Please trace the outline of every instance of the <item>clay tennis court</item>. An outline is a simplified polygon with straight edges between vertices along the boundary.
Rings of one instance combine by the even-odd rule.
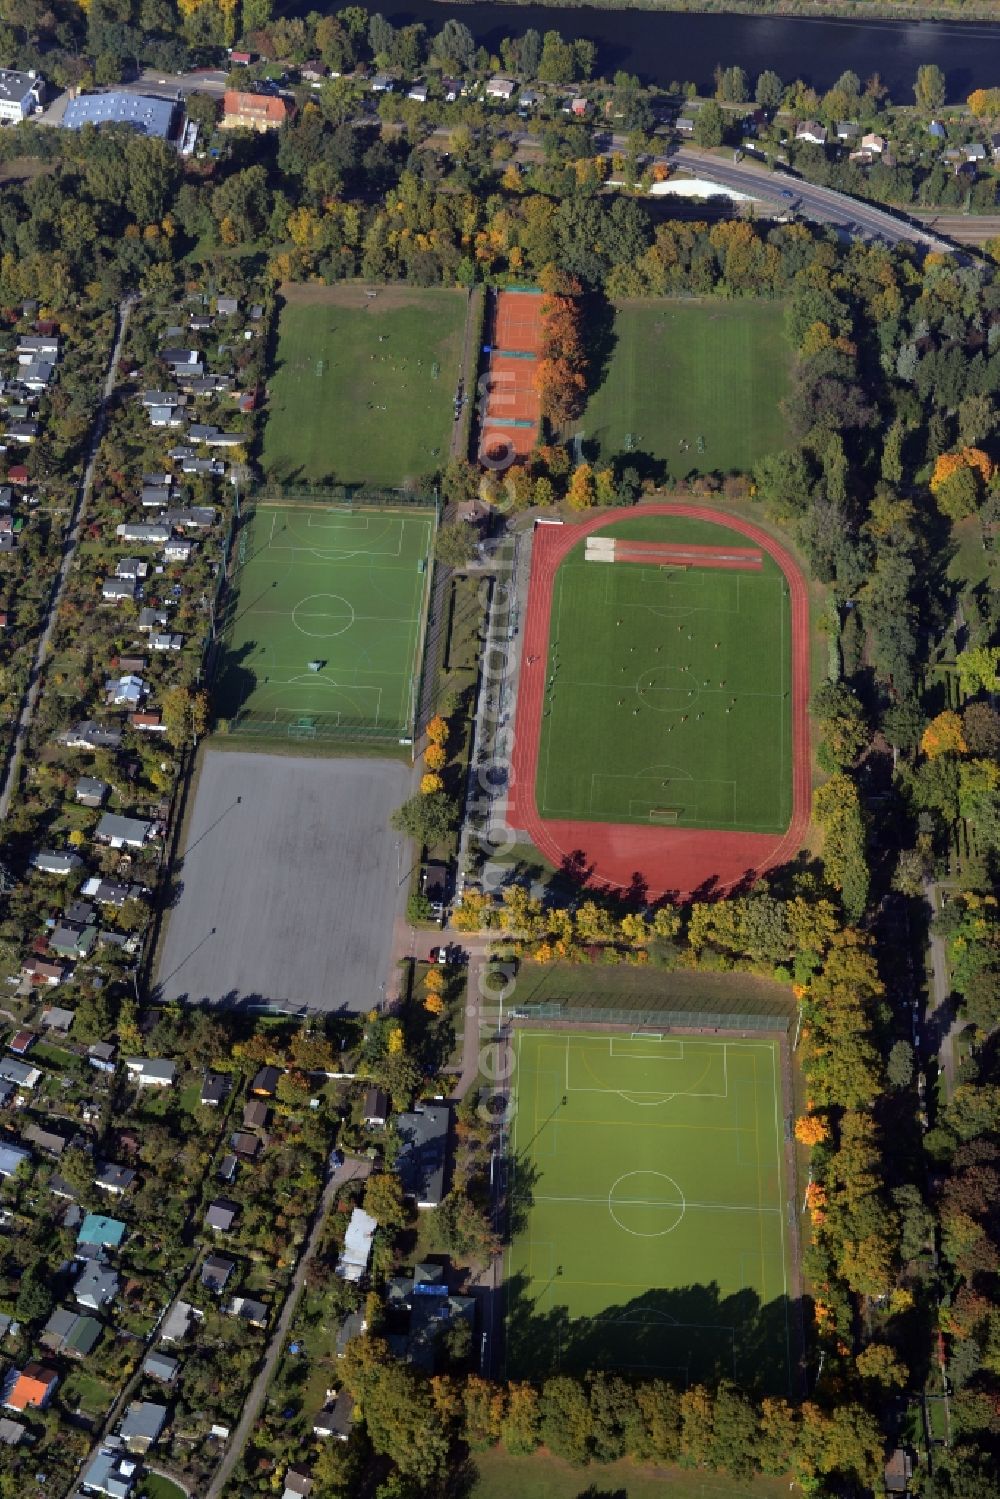
[[[526,457],[535,446],[540,420],[540,404],[535,385],[535,375],[541,343],[541,294],[529,291],[500,291],[492,300],[492,314],[487,341],[491,350],[486,376],[487,392],[481,413],[480,456],[491,460],[512,449],[518,458]]]
[[[784,832],[768,833],[543,817],[539,810],[536,785],[546,696],[546,671],[537,664],[548,662],[555,581],[560,564],[581,540],[615,523],[613,517],[599,516],[579,525],[538,528],[535,533],[522,653],[508,815],[510,826],[527,833],[540,852],[557,867],[569,862],[585,867],[591,884],[625,889],[642,885],[650,896],[685,898],[696,893],[721,893],[791,858],[803,845],[809,822],[811,791],[808,727],[809,661],[809,616],[807,587],[800,570],[788,551],[752,522],[701,506],[652,504],[631,512],[638,517],[680,517],[711,523],[743,535],[776,563],[788,584],[791,627],[791,817]],[[719,547],[720,561],[734,548]],[[742,567],[754,566],[750,557],[739,560]]]

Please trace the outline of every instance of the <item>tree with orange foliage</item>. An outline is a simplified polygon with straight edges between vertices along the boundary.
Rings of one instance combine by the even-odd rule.
[[[425,763],[430,771],[436,772],[442,770],[447,762],[447,752],[442,745],[432,742],[428,746],[424,754]]]
[[[580,415],[586,390],[585,368],[587,363],[583,348],[580,306],[576,298],[553,288],[544,298],[541,309],[541,346],[535,381],[543,416],[558,426]]]
[[[582,462],[574,471],[570,481],[567,497],[567,503],[575,510],[581,510],[589,508],[595,504],[596,492],[594,474],[590,465]]]
[[[968,96],[967,104],[971,112],[979,118],[988,118],[1000,116],[1000,88],[992,87],[990,88],[977,88]]]
[[[425,731],[429,740],[438,745],[444,745],[447,741],[449,733],[447,721],[439,714],[433,716],[428,723]]]
[[[825,1120],[814,1114],[807,1114],[798,1118],[795,1125],[795,1138],[801,1144],[810,1148],[825,1142],[829,1137],[829,1128]]]
[[[967,745],[964,738],[962,719],[957,713],[951,710],[945,710],[934,718],[924,731],[921,741],[921,749],[930,760],[946,753],[959,754],[966,753]]]
[[[444,1013],[446,1006],[445,1001],[442,995],[434,992],[428,992],[424,1000],[424,1008],[426,1012],[436,1017]]]
[[[937,459],[930,482],[931,493],[937,494],[941,488],[956,472],[964,467],[976,471],[984,484],[988,484],[994,473],[994,464],[987,454],[981,449],[969,446],[955,452],[941,454]]]

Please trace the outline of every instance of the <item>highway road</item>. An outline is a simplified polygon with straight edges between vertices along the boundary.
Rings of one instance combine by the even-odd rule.
[[[687,146],[682,146],[664,159],[672,167],[681,167],[695,174],[744,193],[758,196],[794,211],[797,215],[849,230],[855,235],[881,239],[891,244],[911,243],[919,248],[947,253],[955,250],[954,244],[929,228],[918,227],[877,207],[779,171],[774,172],[745,158],[738,163],[724,161],[711,153]]]

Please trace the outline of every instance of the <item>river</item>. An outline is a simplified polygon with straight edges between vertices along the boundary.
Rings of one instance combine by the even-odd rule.
[[[913,103],[913,83],[918,66],[935,62],[946,74],[949,102],[962,102],[976,86],[1000,85],[1000,25],[829,20],[574,7],[480,3],[452,6],[429,0],[385,1],[382,12],[395,26],[420,21],[436,32],[450,14],[465,22],[480,44],[496,52],[501,38],[534,28],[541,32],[556,28],[566,39],[589,38],[599,45],[597,73],[608,78],[619,68],[638,75],[644,82],[666,86],[672,81],[694,80],[701,92],[710,92],[715,64],[743,66],[752,82],[764,68],[773,68],[786,83],[800,77],[820,91],[828,89],[845,69],[853,70],[863,82],[877,71],[895,103]],[[373,10],[378,0],[367,0]]]

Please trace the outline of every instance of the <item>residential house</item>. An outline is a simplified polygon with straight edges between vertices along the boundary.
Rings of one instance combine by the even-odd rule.
[[[966,161],[975,163],[984,162],[987,158],[987,150],[985,145],[981,143],[969,143],[964,148]]]
[[[233,1153],[227,1153],[221,1158],[216,1175],[225,1185],[231,1185],[237,1177],[239,1165],[238,1157]]]
[[[214,525],[216,517],[216,511],[214,507],[195,506],[170,510],[164,513],[162,519],[164,523],[174,527],[197,529],[209,529]]]
[[[115,1063],[116,1047],[110,1042],[99,1042],[92,1044],[88,1050],[88,1059],[90,1066],[103,1073],[113,1074],[115,1070]]]
[[[15,1055],[21,1057],[27,1055],[34,1045],[37,1039],[36,1035],[33,1031],[26,1029],[20,1029],[12,1035],[7,1044],[8,1050]]]
[[[860,144],[862,150],[871,152],[876,155],[884,154],[889,144],[885,137],[877,133],[869,132],[862,136]]]
[[[137,707],[148,693],[143,678],[131,673],[107,682],[106,700],[111,706]]]
[[[144,390],[141,396],[141,404],[147,409],[163,406],[183,406],[186,402],[186,396],[174,390],[169,391],[163,390]]]
[[[115,576],[120,579],[138,582],[144,580],[148,574],[150,564],[145,560],[134,558],[122,558],[116,563]]]
[[[348,1313],[339,1324],[336,1339],[336,1354],[339,1359],[345,1355],[348,1344],[355,1338],[362,1336],[366,1333],[368,1324],[364,1312],[360,1309]]]
[[[586,116],[590,107],[590,102],[585,96],[576,96],[571,100],[570,107],[570,112],[576,117],[581,118]]]
[[[541,95],[535,90],[528,88],[521,89],[518,99],[518,106],[520,111],[525,112],[530,111],[538,107],[541,102]]]
[[[290,1468],[286,1472],[284,1482],[284,1488],[281,1499],[307,1499],[312,1492],[314,1485],[312,1478],[301,1470]]]
[[[220,123],[222,129],[246,129],[261,133],[281,128],[289,116],[291,110],[285,99],[274,96],[234,90],[226,90],[223,103],[223,117]]]
[[[461,88],[461,83],[459,79],[449,76],[443,76],[441,80],[441,84],[444,94],[445,102],[452,103],[458,99]]]
[[[82,1480],[82,1493],[107,1495],[109,1499],[130,1499],[133,1489],[139,1478],[141,1470],[140,1465],[131,1458],[117,1450],[109,1447],[102,1447],[84,1472]]]
[[[439,1264],[423,1263],[416,1266],[412,1275],[393,1277],[388,1286],[388,1304],[390,1309],[404,1310],[408,1315],[408,1330],[404,1347],[407,1360],[432,1374],[435,1368],[439,1343],[442,1332],[449,1327],[463,1321],[467,1323],[471,1333],[474,1329],[476,1304],[473,1297],[448,1294],[445,1268]]]
[[[41,427],[39,422],[33,420],[29,421],[13,421],[8,423],[5,429],[5,436],[12,441],[22,445],[29,445],[35,442],[40,434]]]
[[[34,986],[57,987],[71,976],[72,970],[65,964],[45,960],[35,955],[23,961],[20,974]]]
[[[163,551],[163,562],[168,563],[187,563],[190,559],[195,548],[195,543],[185,538],[172,537],[165,545]]]
[[[91,1248],[100,1250],[120,1247],[126,1232],[126,1225],[120,1221],[101,1214],[87,1213],[80,1226],[77,1236],[77,1248]]]
[[[180,1367],[179,1361],[167,1355],[153,1351],[148,1354],[141,1365],[142,1372],[148,1377],[164,1384],[172,1384],[176,1377]]]
[[[21,1423],[3,1416],[0,1420],[0,1444],[10,1447],[17,1446],[25,1435],[26,1427]]]
[[[384,1128],[388,1120],[390,1112],[390,1102],[388,1094],[382,1089],[372,1086],[367,1089],[364,1097],[362,1115],[364,1125],[371,1128]]]
[[[98,928],[94,925],[87,925],[67,920],[55,924],[49,939],[49,945],[53,952],[62,957],[76,959],[88,958],[98,938]]]
[[[166,610],[149,607],[145,607],[139,611],[138,627],[141,632],[148,632],[161,629],[168,624],[169,616]]]
[[[245,1129],[266,1128],[269,1118],[269,1109],[267,1104],[260,1099],[252,1099],[244,1106],[243,1115],[243,1124]]]
[[[21,1167],[31,1160],[31,1152],[19,1146],[4,1144],[0,1144],[0,1178],[8,1178],[14,1176]]]
[[[93,750],[102,749],[116,750],[121,746],[122,732],[120,728],[87,720],[76,725],[61,736],[61,741],[67,748],[80,748]]]
[[[828,140],[828,132],[825,126],[814,120],[807,120],[799,123],[795,132],[795,141],[825,146]]]
[[[1,1402],[8,1410],[23,1411],[31,1408],[46,1409],[59,1382],[59,1376],[54,1370],[33,1361],[26,1365],[22,1372],[14,1368],[9,1370],[4,1381]]]
[[[517,86],[516,81],[496,75],[487,80],[485,87],[486,97],[507,102],[511,100]]]
[[[99,126],[106,124],[118,124],[127,126],[137,134],[168,140],[173,132],[177,104],[174,100],[117,90],[79,95],[67,104],[60,123],[66,129],[81,129],[84,125]]]
[[[261,1067],[253,1079],[250,1086],[251,1091],[255,1096],[271,1098],[275,1095],[281,1074],[277,1067],[266,1065]]]
[[[172,1343],[182,1341],[188,1334],[192,1321],[198,1316],[200,1321],[200,1316],[192,1305],[180,1299],[171,1307],[160,1328],[161,1342]]]
[[[240,1158],[247,1160],[253,1160],[261,1148],[261,1140],[256,1134],[246,1131],[236,1131],[231,1137],[230,1142],[233,1152]]]
[[[45,1007],[40,1018],[40,1023],[44,1029],[66,1035],[70,1030],[75,1019],[75,1011],[54,1005]]]
[[[135,599],[137,586],[134,580],[125,580],[114,578],[107,578],[102,585],[102,598],[104,602],[117,604],[127,600],[131,601]]]
[[[232,1299],[226,1308],[227,1313],[258,1328],[266,1328],[268,1315],[268,1309],[265,1304],[257,1300],[240,1296]]]
[[[140,732],[147,733],[166,733],[166,726],[163,722],[160,714],[156,712],[132,712],[128,719],[130,726]]]
[[[1000,132],[996,132],[991,135],[989,143],[990,147],[990,153],[994,162],[1000,162]]]
[[[224,1290],[230,1276],[235,1268],[235,1262],[221,1255],[209,1255],[203,1263],[200,1276],[201,1284],[210,1290],[220,1293]]]
[[[20,1090],[31,1091],[41,1079],[42,1074],[39,1069],[10,1057],[1,1057],[0,1062],[0,1082],[6,1082]]]
[[[81,887],[81,893],[103,905],[111,905],[120,909],[129,898],[141,898],[145,892],[144,887],[137,885],[130,886],[122,883],[109,880],[96,876],[87,879]]]
[[[99,1259],[86,1261],[74,1288],[74,1296],[78,1304],[96,1312],[101,1311],[115,1300],[119,1291],[120,1282],[116,1271]]]
[[[386,94],[393,93],[395,86],[395,79],[390,75],[384,72],[378,72],[373,77],[370,84],[370,89],[372,93]]]
[[[29,862],[31,867],[39,872],[57,876],[67,876],[82,866],[82,859],[72,850],[59,851],[55,850],[44,850],[31,855]]]
[[[153,835],[155,825],[149,821],[127,817],[112,813],[105,813],[100,820],[94,833],[95,839],[116,849],[126,848],[139,849],[143,848]]]
[[[928,127],[928,131],[935,139],[940,140],[946,139],[947,132],[943,123],[935,119],[931,121]]]
[[[350,1436],[353,1424],[354,1399],[346,1389],[341,1389],[332,1400],[329,1398],[332,1392],[328,1391],[328,1399],[314,1420],[312,1433],[317,1437],[333,1439],[346,1442]]]
[[[234,316],[238,314],[239,310],[239,298],[224,296],[219,296],[216,300],[216,310],[219,316]]]
[[[225,1199],[220,1199],[210,1204],[204,1219],[204,1228],[219,1232],[227,1232],[231,1230],[239,1212],[239,1204]]]
[[[40,1123],[35,1123],[24,1130],[22,1138],[29,1144],[49,1155],[58,1159],[64,1152],[70,1142],[67,1136]]]
[[[108,796],[110,789],[108,783],[96,778],[82,775],[77,781],[74,792],[75,800],[82,805],[92,808],[100,808]]]
[[[336,1267],[336,1274],[341,1278],[351,1282],[360,1282],[367,1270],[374,1234],[378,1226],[377,1220],[360,1208],[354,1208],[345,1235],[343,1248]]]
[[[169,526],[162,523],[127,521],[116,526],[116,536],[123,541],[131,541],[151,545],[163,544],[170,540],[171,530]],[[158,612],[156,611],[140,611],[144,612]]]
[[[884,1467],[884,1483],[886,1492],[890,1494],[907,1494],[913,1473],[913,1462],[911,1454],[905,1448],[899,1447],[891,1454]]]
[[[33,69],[22,71],[3,68],[0,72],[0,120],[5,124],[18,123],[41,110],[45,89],[44,79]]]
[[[856,121],[839,121],[836,125],[836,135],[838,140],[842,142],[849,142],[857,139],[860,134],[860,127]]]
[[[172,496],[171,486],[144,484],[141,491],[141,504],[144,509],[161,509],[170,503]]]
[[[420,81],[413,84],[409,89],[407,93],[407,98],[416,102],[424,104],[428,101],[428,86],[426,82]]]
[[[230,1080],[224,1075],[206,1072],[203,1078],[200,1096],[200,1102],[202,1106],[211,1107],[218,1107],[224,1103],[230,1090]]]
[[[157,1402],[135,1401],[127,1407],[119,1428],[119,1434],[127,1449],[133,1453],[145,1453],[154,1445],[162,1431],[167,1419],[167,1407]]]
[[[693,116],[678,116],[675,122],[675,129],[677,133],[683,136],[689,136],[693,135],[695,121]]]
[[[166,1087],[173,1086],[176,1074],[176,1065],[174,1061],[159,1058],[125,1057],[122,1062],[134,1081],[141,1087],[153,1086],[158,1087]]]
[[[415,1201],[418,1208],[438,1207],[444,1196],[448,1141],[451,1119],[450,1110],[445,1103],[420,1105],[413,1111],[396,1115],[396,1132],[402,1145],[396,1161],[396,1169],[403,1186],[404,1193]]]
[[[102,1331],[102,1324],[94,1318],[66,1308],[56,1308],[39,1336],[39,1343],[49,1352],[83,1359],[91,1352],[99,1339]]]
[[[147,407],[150,424],[153,428],[180,428],[184,426],[185,414],[183,408],[175,404],[164,404]]]
[[[151,650],[163,654],[182,650],[184,637],[180,634],[161,633],[152,635],[150,639]],[[182,545],[190,547],[190,543],[182,543]]]
[[[134,1169],[110,1162],[105,1162],[100,1167],[94,1182],[95,1188],[114,1196],[122,1196],[129,1190],[136,1178],[136,1173]]]

